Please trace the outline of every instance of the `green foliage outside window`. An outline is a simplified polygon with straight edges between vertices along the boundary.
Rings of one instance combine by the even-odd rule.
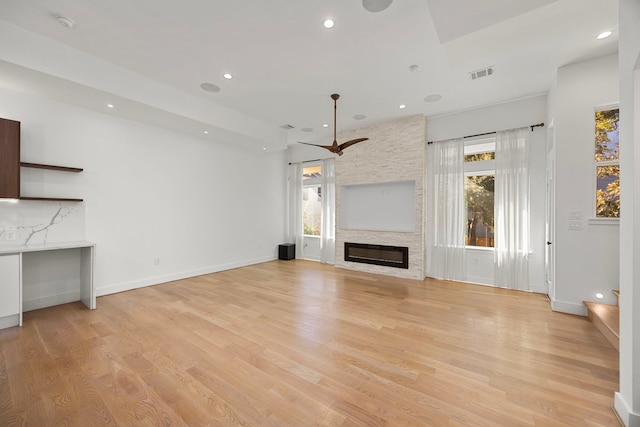
[[[620,178],[619,155],[619,109],[611,109],[613,110],[597,111],[595,117],[595,155],[597,183],[596,194],[596,217],[611,218],[616,218],[620,217]]]

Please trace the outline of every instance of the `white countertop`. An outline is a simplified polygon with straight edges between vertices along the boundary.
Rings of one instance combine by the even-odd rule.
[[[18,253],[42,251],[66,249],[92,247],[96,244],[88,241],[74,241],[72,242],[56,242],[41,244],[13,245],[15,246],[0,246],[0,255],[5,254],[14,254]]]

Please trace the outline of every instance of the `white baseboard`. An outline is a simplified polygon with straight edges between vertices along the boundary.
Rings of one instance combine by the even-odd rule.
[[[266,262],[278,259],[274,256],[268,256],[239,262],[207,267],[198,269],[158,276],[151,277],[144,279],[134,281],[111,285],[95,289],[96,296],[103,296],[111,294],[159,284],[217,272]]]
[[[33,299],[27,300],[23,300],[23,312],[25,312],[39,309],[72,302],[80,300],[80,290],[76,290],[78,291],[73,291],[62,294],[58,294],[49,296],[40,297]]]
[[[571,303],[554,300],[551,300],[551,307],[553,311],[561,312],[571,314],[583,316],[587,315],[586,307],[582,304]]]
[[[615,392],[614,404],[614,408],[618,415],[625,425],[627,427],[640,427],[640,414],[632,412],[630,407],[627,403],[624,398],[619,392]]]
[[[19,313],[14,315],[11,315],[0,318],[0,329],[3,329],[11,327],[18,326],[20,321],[19,319],[20,317]]]

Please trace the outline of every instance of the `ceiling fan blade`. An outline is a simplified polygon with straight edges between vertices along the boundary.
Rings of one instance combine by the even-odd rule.
[[[299,143],[312,146],[328,149],[330,150],[333,149],[333,146],[322,145],[310,143],[298,141],[298,143]]]
[[[358,138],[346,142],[339,145],[339,148],[341,151],[350,146],[355,144],[369,139],[370,138]]]
[[[318,147],[323,148],[332,152],[332,153],[336,153],[341,149],[336,145],[327,145],[313,144],[309,142],[306,142],[298,141],[298,143],[306,145],[310,145],[313,147]]]

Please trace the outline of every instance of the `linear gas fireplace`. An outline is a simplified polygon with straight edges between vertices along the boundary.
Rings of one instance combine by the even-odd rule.
[[[379,265],[407,269],[409,268],[408,255],[408,247],[401,247],[381,245],[365,244],[345,242],[344,253],[344,257],[345,261]]]

